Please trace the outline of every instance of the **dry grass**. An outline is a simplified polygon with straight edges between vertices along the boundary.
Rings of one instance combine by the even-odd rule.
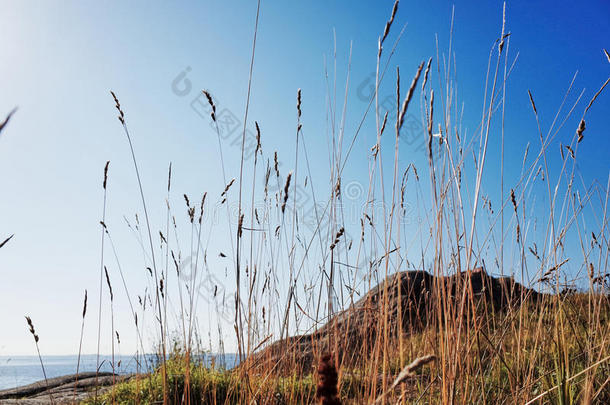
[[[566,105],[572,86],[567,91],[551,125],[543,129],[533,93],[529,92],[532,116],[538,125],[539,148],[526,147],[520,168],[514,164],[505,178],[504,137],[506,86],[514,63],[504,13],[498,36],[490,50],[481,120],[473,134],[464,132],[452,58],[437,54],[417,67],[406,94],[402,97],[400,71],[396,70],[396,111],[382,112],[378,93],[402,32],[389,53],[383,51],[399,8],[397,0],[378,42],[375,90],[348,147],[344,151],[346,109],[336,108],[336,80],[329,83],[329,173],[327,197],[322,197],[311,175],[302,91],[297,91],[295,168],[283,177],[277,152],[265,162],[258,121],[253,166],[246,168],[244,154],[256,36],[254,32],[238,179],[227,180],[213,94],[204,90],[216,130],[225,188],[220,193],[219,206],[225,205],[231,245],[218,254],[234,269],[235,299],[231,322],[223,322],[217,288],[206,293],[218,324],[203,326],[197,322],[200,280],[209,273],[206,247],[215,230],[202,219],[207,194],[203,194],[196,222],[196,206],[184,195],[190,221],[190,246],[182,250],[170,202],[171,164],[169,169],[166,225],[156,248],[131,135],[118,96],[112,94],[131,152],[145,219],[148,247],[139,233],[151,280],[135,309],[117,257],[117,265],[129,300],[142,355],[147,352],[141,336],[147,332],[138,321],[148,315],[155,319],[160,362],[155,372],[115,386],[111,394],[92,398],[93,403],[314,403],[423,403],[610,403],[610,319],[607,210],[610,186],[583,185],[578,167],[579,145],[587,140],[585,116],[609,81],[592,96],[573,130],[565,128],[581,105],[582,93],[572,105]],[[366,117],[374,114],[376,144],[371,148],[364,206],[356,225],[347,220],[343,172]],[[525,294],[497,310],[473,285],[471,274],[496,268],[496,274],[510,277],[548,292],[536,303]],[[429,178],[422,181],[413,162],[402,169],[399,160],[403,125],[408,110],[414,108],[418,88],[421,125],[419,136],[426,141]],[[426,269],[435,279],[433,286],[418,293],[427,297],[415,320],[410,317],[418,303],[390,284],[388,276],[406,269]],[[207,346],[201,341],[217,331],[219,343],[206,349],[224,352],[223,336],[234,333],[241,366],[230,371],[199,361]],[[549,172],[550,152],[561,130],[574,135],[563,148],[559,172]],[[112,241],[105,219],[108,164],[104,170],[104,200],[100,289],[104,272],[113,304],[112,289],[104,260],[104,241]],[[374,308],[355,305],[358,295],[378,284],[379,299]],[[389,120],[395,119],[394,151],[387,154],[381,140]],[[405,221],[405,199],[414,200],[421,223],[413,227]],[[297,208],[297,192],[310,192],[314,208],[304,213]],[[318,371],[303,368],[297,352],[310,349],[313,363],[321,362]],[[499,163],[490,158],[490,137],[501,138]],[[237,188],[237,213],[229,211],[233,183]],[[169,344],[173,329],[180,335],[172,351]],[[264,175],[264,190],[255,188]],[[182,251],[194,253],[187,263]],[[488,173],[500,173],[500,184]],[[364,339],[354,342],[354,330]],[[249,175],[252,180],[250,191],[245,184]],[[546,193],[544,204],[535,198]],[[266,163],[262,175],[256,168]],[[467,277],[448,277],[463,272]],[[181,275],[188,268],[188,280]],[[272,356],[271,347],[281,354]],[[141,229],[136,215],[136,231]]]

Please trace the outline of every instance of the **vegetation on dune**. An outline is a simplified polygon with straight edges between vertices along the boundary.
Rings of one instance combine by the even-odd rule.
[[[253,377],[248,380],[241,378],[235,370],[211,367],[200,361],[192,360],[187,361],[186,355],[178,350],[171,354],[168,360],[162,363],[150,374],[134,376],[131,380],[117,385],[97,398],[92,397],[84,403],[89,405],[118,403],[131,404],[149,404],[163,401],[165,395],[170,403],[210,404],[215,403],[240,404],[247,400],[245,392],[253,387],[258,391],[256,397],[266,403],[281,401],[288,396],[304,400],[308,397],[310,403],[314,394],[314,382],[311,377],[302,379],[294,377],[288,377],[276,379],[266,379],[262,377]],[[185,397],[185,386],[187,373],[189,377],[189,399]],[[167,375],[167,392],[164,393],[164,379]]]
[[[524,399],[547,392],[544,403],[586,403],[587,398],[599,404],[610,402],[610,390],[606,389],[610,363],[600,361],[610,356],[610,345],[596,348],[596,352],[586,350],[587,341],[591,339],[587,306],[592,298],[603,301],[598,320],[600,334],[610,337],[610,303],[607,296],[593,296],[585,294],[568,294],[557,300],[550,300],[543,304],[525,304],[513,311],[488,313],[478,341],[468,343],[472,348],[472,367],[480,372],[467,378],[471,380],[455,395],[460,398],[469,398],[472,403],[500,403],[516,399],[515,392],[521,392]],[[186,367],[185,354],[176,349],[167,362],[150,374],[133,377],[130,381],[118,384],[96,400],[92,397],[84,404],[95,405],[118,403],[131,404],[152,404],[163,400],[163,374],[161,367],[167,367],[169,403],[214,404],[238,404],[255,397],[260,403],[288,404],[293,403],[313,403],[316,396],[316,384],[320,385],[325,362],[335,363],[332,357],[321,357],[318,369],[304,370],[283,375],[270,375],[264,370],[248,370],[246,378],[241,369],[212,368],[202,362],[190,361],[190,402],[183,402]],[[367,397],[372,384],[378,394],[377,402],[395,403],[400,399],[406,403],[423,402],[441,402],[439,391],[443,372],[433,358],[423,360],[430,364],[416,365],[414,372],[405,372],[413,363],[405,367],[400,358],[416,359],[418,354],[432,350],[439,334],[433,328],[403,335],[403,351],[393,344],[388,354],[390,359],[386,372],[392,384],[383,392],[383,367],[379,365],[372,380],[368,375],[366,358],[359,368],[341,366],[338,377],[338,400],[345,404],[359,404]],[[567,327],[558,338],[553,331],[559,312]],[[293,364],[294,371],[300,364]],[[250,367],[247,361],[242,367]]]

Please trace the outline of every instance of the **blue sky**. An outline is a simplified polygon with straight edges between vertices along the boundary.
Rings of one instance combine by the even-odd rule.
[[[200,117],[190,104],[203,88],[211,91],[219,105],[243,120],[256,2],[205,1],[176,4],[165,2],[80,2],[4,1],[0,3],[0,117],[16,106],[20,108],[0,138],[0,239],[14,233],[16,237],[0,251],[0,355],[34,352],[22,315],[29,314],[35,320],[44,353],[73,353],[77,349],[83,289],[89,289],[91,303],[97,303],[102,199],[101,178],[104,163],[110,159],[108,219],[123,267],[129,270],[128,283],[143,286],[142,252],[122,220],[141,210],[127,144],[108,90],[114,90],[120,98],[132,133],[155,228],[164,226],[167,166],[173,162],[173,205],[182,208],[184,192],[197,201],[205,190],[217,196],[223,187],[216,137],[207,119]],[[255,119],[261,124],[266,157],[276,149],[287,172],[293,165],[296,91],[303,90],[303,120],[307,144],[313,160],[313,176],[323,191],[328,173],[325,61],[332,73],[333,29],[336,33],[338,94],[342,97],[351,41],[352,57],[346,133],[350,139],[367,104],[358,97],[357,89],[374,70],[377,41],[394,2],[337,1],[287,2],[262,1],[248,128]],[[575,94],[584,88],[587,101],[609,75],[610,67],[601,49],[610,47],[610,3],[602,0],[579,3],[568,1],[507,2],[507,22],[511,54],[520,54],[508,86],[506,162],[519,168],[526,143],[540,142],[526,90],[533,93],[544,129],[549,125],[576,70]],[[500,30],[502,1],[467,1],[455,3],[454,47],[460,98],[465,104],[464,125],[474,130],[480,118],[488,53]],[[394,40],[401,25],[408,23],[403,39],[390,65],[388,81],[381,90],[393,95],[394,66],[400,64],[404,84],[409,82],[419,62],[435,55],[435,33],[441,49],[447,49],[453,4],[443,1],[402,3],[390,39]],[[603,93],[588,114],[585,141],[579,147],[579,168],[587,184],[597,180],[605,186],[610,168],[608,126],[610,97]],[[367,152],[375,141],[374,122],[368,120],[347,166],[344,181],[368,179]],[[228,179],[238,175],[239,147],[224,144]],[[117,298],[117,326],[129,337],[130,319],[124,298]],[[216,227],[211,249],[228,250],[229,239],[222,220]],[[193,89],[185,95],[177,95],[172,84],[186,68]],[[90,309],[84,352],[95,352],[94,309]],[[401,153],[401,164],[427,162],[422,154],[405,146]],[[572,119],[558,137],[565,145],[571,138],[579,119]],[[492,136],[490,157],[499,157],[498,136]],[[123,352],[132,352],[136,347],[126,337]],[[177,220],[187,223],[185,210],[176,209]],[[555,147],[551,167],[561,165]],[[507,183],[518,176],[518,171],[509,173]],[[491,168],[487,175],[492,179],[499,174]],[[227,269],[218,263],[219,278]]]

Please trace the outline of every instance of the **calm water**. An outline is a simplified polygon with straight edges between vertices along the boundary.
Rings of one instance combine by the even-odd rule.
[[[43,380],[44,378],[38,356],[0,356],[0,390],[24,385]],[[74,355],[66,356],[43,356],[43,361],[47,377],[49,378],[76,373],[77,361],[78,357]],[[134,356],[115,356],[115,371],[121,374],[127,374],[139,371],[147,371],[154,360],[154,356],[148,355],[146,361],[141,355],[139,368]],[[237,364],[237,357],[233,354],[227,354],[223,356],[205,356],[206,364],[210,364],[214,357],[216,365],[231,368]],[[96,372],[97,355],[82,355],[80,362],[80,372]],[[100,371],[112,371],[111,356],[100,356]]]

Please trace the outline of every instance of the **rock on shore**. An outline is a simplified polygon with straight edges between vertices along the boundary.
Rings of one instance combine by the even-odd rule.
[[[34,383],[21,387],[3,390],[0,390],[0,404],[39,405],[45,405],[53,403],[58,405],[63,404],[72,404],[76,401],[77,403],[93,394],[97,385],[99,394],[111,388],[113,382],[119,382],[132,377],[123,375],[114,375],[111,373],[102,373],[88,372],[52,378]]]
[[[448,276],[435,276],[425,271],[418,270],[398,272],[383,280],[347,309],[334,315],[330,320],[314,332],[277,341],[255,353],[242,366],[254,371],[258,369],[290,374],[297,369],[306,374],[312,371],[315,360],[328,351],[338,351],[339,362],[345,366],[358,366],[358,362],[371,353],[379,330],[386,324],[390,331],[390,339],[396,342],[398,335],[421,331],[432,323],[437,323],[447,315],[453,318],[458,313],[461,303],[465,301],[467,308],[465,315],[471,312],[471,304],[484,313],[501,312],[526,301],[537,302],[545,295],[522,285],[509,277],[494,278],[479,267],[469,272],[464,272]],[[437,291],[445,291],[440,296]]]

